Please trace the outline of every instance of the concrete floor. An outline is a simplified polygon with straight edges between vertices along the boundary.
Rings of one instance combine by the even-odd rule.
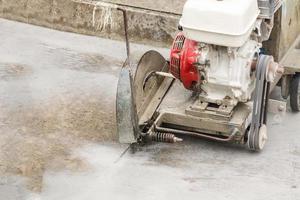
[[[180,144],[154,144],[140,148],[135,154],[128,153],[120,159],[120,155],[128,147],[115,143],[115,133],[114,104],[118,73],[126,54],[124,44],[120,42],[56,31],[0,19],[0,200],[29,200],[33,199],[52,200],[63,199],[67,200],[120,199],[194,199],[233,200],[238,199],[261,200],[300,200],[300,135],[299,126],[300,114],[287,113],[284,117],[270,115],[269,132],[269,140],[265,150],[261,153],[250,153],[242,147],[203,140],[187,138]],[[137,55],[152,47],[133,45],[133,54]],[[167,49],[158,49],[166,54]]]

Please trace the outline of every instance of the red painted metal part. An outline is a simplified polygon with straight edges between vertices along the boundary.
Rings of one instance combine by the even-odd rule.
[[[198,49],[197,46],[197,42],[189,39],[185,38],[182,32],[180,32],[176,37],[171,50],[170,63],[170,72],[178,79],[182,82],[185,88],[190,90],[194,90],[195,88],[194,86],[200,81],[200,77],[199,72],[195,64],[197,63],[197,57],[199,57],[201,53]]]

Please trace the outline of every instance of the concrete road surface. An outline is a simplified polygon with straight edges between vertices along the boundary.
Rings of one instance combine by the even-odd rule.
[[[242,199],[257,200],[300,200],[300,114],[288,113],[284,116],[270,115],[268,144],[262,153],[250,153],[242,147],[186,137],[183,143],[174,145],[164,144],[154,144],[142,147],[134,153],[129,152],[120,158],[127,146],[115,143],[115,97],[118,72],[126,55],[124,43],[92,37],[66,33],[0,19],[0,200],[54,200],[145,199],[173,199],[238,200]],[[133,54],[137,55],[152,47],[133,45]],[[168,49],[158,49],[167,55]]]

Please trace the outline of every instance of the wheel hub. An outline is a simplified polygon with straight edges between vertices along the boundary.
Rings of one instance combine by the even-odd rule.
[[[264,147],[268,138],[267,131],[267,126],[264,124],[263,124],[260,129],[259,132],[259,142],[258,146],[261,151]]]

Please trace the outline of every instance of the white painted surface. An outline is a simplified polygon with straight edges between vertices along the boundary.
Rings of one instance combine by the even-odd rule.
[[[257,0],[224,0],[220,1],[216,0],[188,0],[184,7],[182,17],[180,21],[180,24],[183,28],[185,36],[190,39],[210,44],[214,44],[223,46],[238,47],[242,46],[248,38],[251,32],[255,22],[260,12],[257,4]]]

